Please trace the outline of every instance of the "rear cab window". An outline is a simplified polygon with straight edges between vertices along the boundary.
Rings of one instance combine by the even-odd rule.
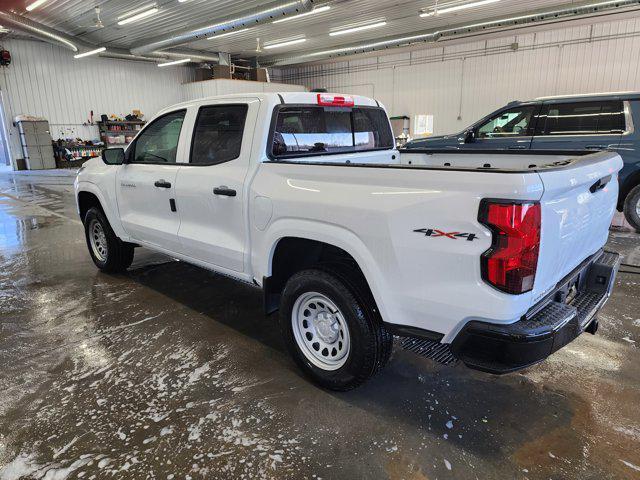
[[[342,107],[307,105],[285,105],[276,107],[270,143],[270,157],[280,159],[308,156],[361,152],[394,148],[393,134],[385,111],[378,107]]]

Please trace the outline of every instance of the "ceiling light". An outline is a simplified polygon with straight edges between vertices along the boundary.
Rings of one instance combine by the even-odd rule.
[[[77,59],[97,54],[106,51],[106,47],[101,47],[96,49],[79,54],[74,55],[74,58]]]
[[[189,58],[185,58],[187,59],[182,59],[158,64],[158,67],[163,67],[181,64],[191,62],[191,59]]]
[[[146,10],[131,16],[126,16],[122,20],[118,21],[118,25],[123,25],[137,21],[147,17],[156,13],[160,10],[156,7],[155,7],[148,10]]]
[[[35,9],[44,4],[47,0],[35,0],[35,1],[28,5],[26,8],[27,11],[31,11]]]
[[[271,22],[275,24],[291,20],[297,19],[311,15],[324,12],[330,10],[330,6],[323,6],[315,8],[313,10],[300,14],[288,17],[285,17],[278,20]]]
[[[343,30],[334,31],[329,33],[330,36],[342,35],[356,32],[366,30],[377,28],[387,25],[386,21],[376,23],[357,27],[355,27]]]
[[[447,7],[439,8],[434,9],[420,14],[420,17],[427,17],[435,15],[445,14],[465,9],[477,7],[497,2],[501,0],[480,0],[469,3]]]
[[[271,45],[266,45],[262,48],[267,49],[271,49],[283,47],[287,46],[301,43],[306,42],[306,38],[301,38],[303,39],[299,39],[287,41],[281,43],[269,44]]]
[[[209,40],[213,40],[231,35],[238,33],[244,32],[250,30],[250,28],[245,28],[237,30],[236,30],[220,34],[216,34],[206,38]]]

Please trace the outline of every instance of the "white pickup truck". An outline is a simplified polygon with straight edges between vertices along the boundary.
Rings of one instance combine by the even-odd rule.
[[[312,93],[270,93],[224,96],[192,101],[165,109],[143,129],[126,149],[108,149],[81,169],[75,184],[78,210],[84,224],[89,252],[97,267],[106,272],[125,271],[131,264],[136,246],[145,247],[263,288],[266,313],[279,309],[283,337],[295,361],[314,381],[326,388],[344,390],[360,385],[388,361],[396,335],[404,347],[444,363],[459,362],[490,373],[507,373],[537,363],[581,334],[597,330],[596,314],[610,294],[619,262],[618,254],[603,251],[617,200],[621,158],[612,152],[397,151],[386,112],[377,101],[363,97]]]

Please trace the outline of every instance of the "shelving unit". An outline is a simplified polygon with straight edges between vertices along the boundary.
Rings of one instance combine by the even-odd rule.
[[[100,121],[97,123],[99,130],[101,140],[107,148],[110,147],[115,147],[128,145],[147,122],[141,121],[108,121],[104,122]]]
[[[105,148],[102,146],[96,146],[78,145],[80,146],[66,147],[71,153],[74,159],[83,159],[96,157],[100,156],[102,151]]]

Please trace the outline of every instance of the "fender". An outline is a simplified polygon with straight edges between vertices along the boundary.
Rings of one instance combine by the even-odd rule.
[[[108,220],[117,237],[124,241],[129,241],[130,237],[125,231],[122,226],[118,213],[113,210],[115,203],[115,198],[112,199],[106,198],[105,194],[96,183],[85,180],[77,180],[75,186],[75,193],[77,209],[79,214],[79,205],[78,200],[80,192],[87,192],[91,193],[97,197]]]
[[[384,321],[389,323],[390,309],[385,301],[387,296],[383,294],[387,290],[383,276],[376,263],[372,254],[363,242],[352,231],[336,225],[310,220],[287,218],[277,220],[269,226],[263,237],[256,242],[252,257],[253,263],[256,267],[254,276],[259,279],[271,276],[274,254],[279,241],[287,237],[293,237],[322,242],[340,248],[352,256],[362,271],[366,280],[377,303],[378,309]]]

